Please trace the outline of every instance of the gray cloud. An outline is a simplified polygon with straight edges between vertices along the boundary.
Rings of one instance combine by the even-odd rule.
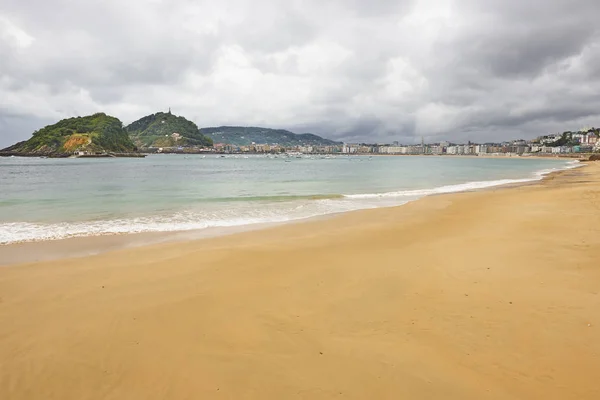
[[[204,126],[228,124],[263,125],[319,134],[341,140],[367,142],[419,142],[422,135],[428,140],[487,141],[529,136],[600,124],[600,27],[595,20],[600,13],[598,0],[489,0],[455,0],[309,1],[225,0],[221,2],[178,0],[92,0],[84,2],[61,0],[0,0],[0,148],[29,137],[33,130],[64,117],[104,111],[127,122],[168,107]]]

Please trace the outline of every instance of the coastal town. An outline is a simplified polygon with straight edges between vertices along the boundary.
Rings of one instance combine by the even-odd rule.
[[[148,154],[162,153],[175,154],[241,154],[370,155],[494,156],[521,157],[534,156],[582,158],[600,152],[600,128],[586,127],[577,130],[542,135],[532,139],[518,139],[499,142],[475,142],[459,143],[448,140],[431,142],[432,137],[413,137],[410,143],[396,141],[385,143],[355,143],[341,142],[308,133],[297,134],[286,130],[260,127],[227,126],[200,128],[193,122],[181,116],[172,115],[171,110],[148,115],[126,126],[117,118],[101,112],[83,117],[67,118],[34,132],[30,139],[0,150],[0,156],[14,156],[64,158],[62,157],[86,158],[144,157]]]
[[[249,145],[241,146],[225,143],[215,143],[212,148],[189,147],[177,147],[148,149],[152,152],[186,153],[203,152],[209,152],[223,154],[238,154],[275,153],[296,152],[304,154],[335,154],[358,155],[450,155],[473,156],[487,155],[506,156],[574,156],[600,152],[600,129],[592,128],[584,128],[579,130],[540,136],[534,139],[528,140],[523,139],[493,143],[474,143],[470,142],[461,144],[445,141],[434,143],[427,143],[423,140],[418,144],[403,144],[395,142],[389,144],[343,143],[335,145],[307,145],[285,146],[274,143],[267,144],[253,143]]]

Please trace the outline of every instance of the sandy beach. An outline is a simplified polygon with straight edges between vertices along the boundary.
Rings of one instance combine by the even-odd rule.
[[[354,212],[332,218],[213,238],[119,250],[93,256],[0,267],[0,399],[289,399],[600,399],[600,162],[585,167],[554,174],[543,181],[524,186],[428,197],[401,207]]]

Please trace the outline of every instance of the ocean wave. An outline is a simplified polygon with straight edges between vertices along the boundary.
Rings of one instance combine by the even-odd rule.
[[[560,170],[575,168],[581,166],[578,161],[568,163],[561,168],[546,169],[535,172],[531,177],[519,179],[505,179],[486,181],[476,181],[424,189],[396,191],[383,193],[351,194],[341,195],[318,195],[298,196],[290,195],[238,198],[227,204],[244,204],[237,201],[246,201],[246,206],[230,206],[226,209],[209,211],[201,209],[176,212],[169,214],[153,215],[142,217],[73,222],[51,223],[18,222],[0,223],[0,245],[22,242],[54,240],[75,237],[138,233],[187,231],[261,224],[280,223],[305,219],[314,217],[363,209],[398,206],[425,196],[439,194],[475,190],[510,184],[523,183],[540,180],[547,174]],[[247,205],[259,201],[261,206]]]
[[[82,222],[45,224],[35,223],[8,223],[0,224],[0,244],[6,244],[35,241],[54,240],[77,237],[156,232],[169,232],[199,230],[210,228],[229,227],[266,223],[286,222],[287,218],[243,218],[224,220],[209,220],[205,219],[197,220],[185,220],[174,217],[153,217]]]
[[[0,223],[0,245],[24,242],[54,240],[77,237],[156,232],[169,232],[203,230],[213,228],[223,228],[262,224],[281,223],[332,214],[370,208],[376,208],[376,205],[346,200],[340,197],[318,196],[315,200],[291,201],[278,206],[275,202],[250,209],[246,207],[231,207],[221,210],[194,210],[142,217],[87,221],[54,223],[42,223],[22,222]]]

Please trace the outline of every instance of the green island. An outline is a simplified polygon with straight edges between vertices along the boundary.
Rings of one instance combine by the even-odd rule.
[[[210,138],[202,134],[195,123],[181,116],[175,116],[170,111],[166,113],[160,112],[146,116],[126,126],[125,129],[133,142],[141,149],[151,148],[192,147],[210,147],[214,144]]]
[[[228,126],[199,128],[195,123],[182,116],[177,116],[169,112],[159,112],[148,115],[125,126],[119,119],[100,112],[89,116],[68,118],[34,132],[31,138],[4,149],[0,151],[0,156],[67,157],[142,157],[146,154],[155,152],[196,153],[226,151],[223,146],[244,147],[251,147],[256,144],[270,146],[274,149],[295,148],[302,146],[338,146],[342,144],[310,133],[296,134],[287,130],[258,127]]]
[[[117,118],[101,113],[97,113],[89,116],[68,118],[34,132],[30,139],[20,142],[1,151],[2,155],[35,156],[61,157],[78,156],[114,156],[135,155],[137,150],[124,128],[122,122]]]

